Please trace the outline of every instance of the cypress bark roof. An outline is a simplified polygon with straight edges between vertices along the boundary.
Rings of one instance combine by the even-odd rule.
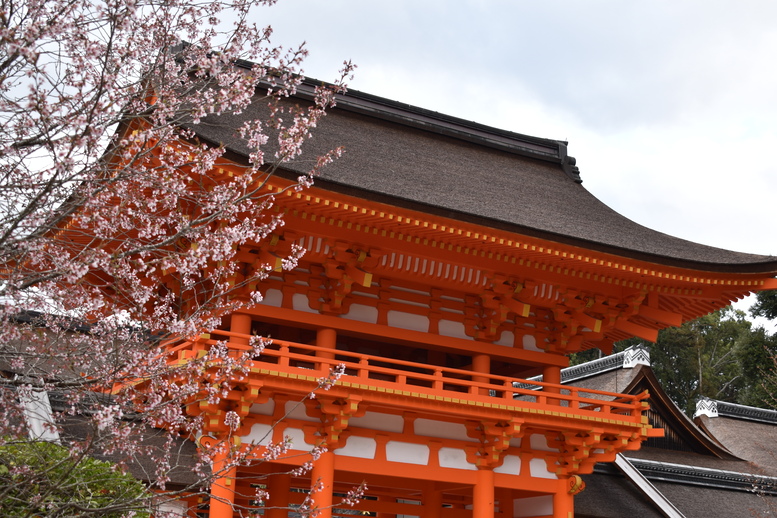
[[[777,463],[774,458],[775,422],[750,418],[760,410],[748,407],[748,413],[735,408],[736,417],[724,412],[738,405],[722,404],[720,417],[710,418],[703,415],[692,421],[670,400],[658,382],[649,365],[626,366],[626,355],[622,352],[607,357],[562,370],[562,382],[579,387],[635,394],[647,389],[650,394],[650,409],[647,414],[652,425],[665,429],[665,438],[651,438],[637,451],[630,451],[623,454],[641,474],[645,477],[687,518],[712,518],[751,515],[766,516],[774,509],[777,495]],[[629,514],[642,517],[663,516],[656,505],[646,500],[613,464],[599,463],[592,474],[582,476],[587,488],[575,498],[575,517],[617,518]]]
[[[325,168],[317,186],[365,198],[584,248],[664,265],[708,271],[739,273],[777,273],[777,257],[750,254],[725,250],[691,242],[644,227],[615,212],[585,189],[580,182],[574,158],[568,156],[565,142],[526,136],[485,126],[357,92],[349,92],[317,127],[301,158],[286,166],[292,174],[305,173],[318,155],[340,145],[345,146],[347,154]],[[266,109],[263,102],[255,102],[242,115],[213,117],[192,128],[203,139],[226,147],[233,159],[244,160],[249,150],[234,131],[244,120],[260,116]],[[296,102],[307,102],[313,83],[309,80],[300,90]]]

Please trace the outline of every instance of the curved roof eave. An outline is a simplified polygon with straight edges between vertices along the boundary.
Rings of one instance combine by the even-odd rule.
[[[688,259],[636,250],[569,235],[547,231],[518,224],[480,216],[447,208],[417,202],[355,187],[322,178],[315,181],[317,187],[356,197],[369,199],[373,201],[470,223],[575,247],[659,265],[707,272],[737,274],[763,274],[771,276],[777,274],[777,257],[744,253],[715,248],[669,236],[667,236],[697,250],[703,250],[707,256],[713,253],[723,256],[720,262]],[[659,232],[643,227],[649,232]]]
[[[777,274],[777,257],[749,254],[710,247],[658,232],[633,222],[605,205],[581,185],[574,159],[568,156],[565,142],[533,137],[496,129],[362,93],[339,98],[338,104],[317,127],[299,159],[282,165],[294,176],[307,172],[314,158],[338,146],[346,146],[345,156],[326,167],[317,186],[346,194],[581,248],[655,264],[700,271],[736,274],[757,274],[771,276]],[[263,102],[255,102],[241,114],[210,117],[192,129],[204,140],[226,147],[232,160],[244,161],[250,152],[235,130],[246,120],[263,117],[267,108]],[[309,94],[303,87],[294,102],[305,102]],[[264,153],[270,157],[273,152],[271,143]]]

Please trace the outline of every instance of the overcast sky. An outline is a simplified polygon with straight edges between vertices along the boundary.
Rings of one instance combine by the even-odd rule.
[[[777,1],[665,1],[631,2],[610,0],[528,1],[397,0],[376,2],[353,0],[281,0],[277,5],[260,11],[257,23],[275,28],[274,42],[287,46],[305,41],[311,54],[303,69],[308,76],[326,80],[334,78],[342,60],[351,59],[359,66],[351,88],[519,133],[569,141],[569,153],[577,158],[584,187],[611,207],[643,225],[696,242],[746,252],[777,255],[777,233],[774,228],[777,181]]]

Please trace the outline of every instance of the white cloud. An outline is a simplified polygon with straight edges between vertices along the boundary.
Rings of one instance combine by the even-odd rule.
[[[359,66],[353,87],[370,93],[521,133],[570,141],[570,153],[578,158],[585,187],[616,210],[647,226],[694,241],[742,251],[777,254],[777,233],[773,227],[777,182],[777,164],[771,155],[777,140],[777,72],[772,63],[777,52],[777,3],[765,0],[748,2],[688,1],[621,2],[616,0],[520,2],[497,1],[437,2],[404,1],[382,2],[285,0],[265,12],[282,42],[308,41],[312,53],[305,72],[320,79],[332,78],[342,59],[353,58]]]

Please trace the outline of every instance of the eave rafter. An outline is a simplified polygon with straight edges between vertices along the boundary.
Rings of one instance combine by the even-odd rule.
[[[499,336],[501,326],[509,320],[535,326],[539,334],[545,334],[550,348],[559,352],[595,346],[607,348],[613,341],[634,336],[655,341],[658,330],[725,306],[770,282],[765,275],[704,272],[659,265],[520,235],[313,188],[300,192],[288,188],[290,182],[272,177],[266,188],[277,197],[274,209],[283,214],[287,227],[276,241],[286,247],[295,242],[308,249],[303,266],[324,280],[319,287],[324,292],[310,307],[327,314],[342,314],[355,285],[368,289],[373,284],[385,284],[387,280],[422,285],[466,296],[477,293],[475,301],[468,297],[467,333],[478,340],[493,341]],[[261,253],[262,259],[284,256],[265,247]]]
[[[645,286],[653,286],[653,290],[681,292],[691,291],[700,285],[720,287],[724,289],[749,291],[759,289],[765,280],[763,275],[726,274],[682,269],[621,257],[527,236],[516,239],[516,234],[370,201],[314,188],[308,191],[298,192],[287,189],[286,182],[280,179],[273,179],[267,189],[278,193],[278,210],[284,210],[286,217],[314,223],[320,228],[335,227],[340,232],[352,231],[363,242],[373,236],[380,240],[391,240],[402,243],[403,247],[418,245],[448,253],[464,254],[478,261],[485,259],[501,264],[515,264],[563,275],[639,289]]]

